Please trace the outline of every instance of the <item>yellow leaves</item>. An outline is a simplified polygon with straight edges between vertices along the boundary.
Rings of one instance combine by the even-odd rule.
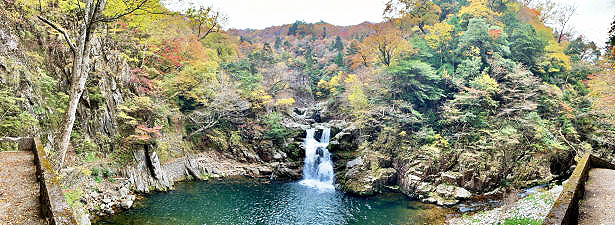
[[[321,97],[324,97],[328,95],[333,95],[337,94],[338,89],[337,89],[340,85],[343,78],[342,77],[344,74],[340,70],[335,76],[331,77],[330,81],[327,81],[322,79],[318,82],[317,87],[318,88],[322,90],[318,92],[317,91],[317,95]]]
[[[366,95],[364,93],[361,86],[352,86],[349,93],[347,97],[347,99],[350,104],[355,112],[357,112],[367,108],[368,104],[368,100]]]
[[[368,99],[363,90],[364,85],[356,74],[347,74],[346,79],[343,81],[346,85],[348,90],[347,99],[353,110],[356,113],[367,108],[368,104]]]
[[[408,41],[403,38],[403,34],[398,30],[386,24],[374,26],[374,33],[363,40],[361,50],[365,55],[369,55],[372,60],[376,58],[378,62],[388,66],[395,62],[402,53],[411,53],[412,47]]]
[[[391,0],[386,5],[384,12],[385,17],[401,27],[412,28],[416,26],[419,30],[423,31],[425,25],[429,25],[438,22],[440,15],[442,12],[441,8],[430,0]]]
[[[473,88],[475,88],[479,90],[485,91],[489,93],[495,93],[499,91],[499,85],[495,79],[494,79],[485,72],[483,72],[482,75],[474,79],[470,84]]]
[[[540,72],[545,72],[551,73],[556,72],[571,71],[570,57],[564,53],[563,47],[558,44],[553,38],[545,48],[545,56],[543,60],[540,64],[542,67]]]
[[[488,8],[487,5],[487,0],[467,0],[470,4],[461,8],[459,11],[458,16],[465,20],[472,18],[480,18],[487,19],[487,21],[495,21],[495,17],[501,16],[500,15],[500,13],[495,12]]]
[[[276,101],[275,105],[278,106],[283,106],[281,107],[289,106],[293,105],[295,103],[295,99],[293,97],[289,97],[291,98],[281,99],[276,100]]]
[[[131,27],[142,29],[159,20],[168,16],[164,13],[169,12],[161,5],[159,0],[138,0],[134,1],[114,0],[107,0],[105,8],[102,13],[106,18],[114,18],[126,14],[123,18],[128,24]]]
[[[269,95],[266,91],[261,88],[242,94],[248,99],[249,99],[252,104],[252,108],[259,109],[263,108],[266,106],[270,106],[274,101],[271,95]]]
[[[425,28],[428,32],[428,34],[424,37],[430,47],[436,49],[440,46],[444,45],[453,39],[452,30],[453,32],[454,26],[449,24],[445,22],[439,22],[441,23],[437,23],[432,26],[430,25],[426,25]]]

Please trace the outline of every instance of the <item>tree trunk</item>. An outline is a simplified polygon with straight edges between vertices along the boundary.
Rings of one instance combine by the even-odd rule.
[[[86,13],[84,16],[84,23],[80,26],[79,35],[77,40],[78,44],[74,56],[71,87],[69,95],[69,103],[65,115],[64,125],[61,131],[60,139],[57,143],[60,156],[59,168],[60,170],[63,166],[66,154],[70,142],[70,138],[75,120],[76,112],[80,99],[85,88],[85,86],[89,73],[90,34],[93,29],[92,19],[97,11],[98,11],[93,4],[93,0],[88,0],[86,6]]]

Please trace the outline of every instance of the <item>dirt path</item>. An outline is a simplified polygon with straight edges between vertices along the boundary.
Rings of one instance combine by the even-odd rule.
[[[585,185],[585,192],[584,197],[580,204],[579,211],[579,225],[604,225],[611,224],[615,225],[615,170],[596,168],[590,170],[589,173],[588,179]]]
[[[40,214],[39,191],[39,186],[36,180],[35,174],[34,155],[30,152],[0,152],[0,224],[26,224],[31,225],[46,224],[45,220],[41,219]]]

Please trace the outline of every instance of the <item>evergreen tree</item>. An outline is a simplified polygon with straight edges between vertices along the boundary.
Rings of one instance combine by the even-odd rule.
[[[343,53],[340,51],[338,51],[338,53],[335,59],[335,62],[338,66],[343,67],[344,67],[343,58],[344,60]]]
[[[326,39],[328,35],[327,32],[327,28],[325,27],[323,27],[322,39]]]
[[[290,35],[295,36],[297,31],[298,26],[298,22],[293,23],[290,27],[289,26],[288,33],[286,34]]]
[[[274,44],[274,48],[276,49],[280,49],[281,45],[282,44],[281,39],[280,37],[276,37],[275,43]]]
[[[344,46],[342,40],[340,36],[338,36],[337,35],[336,40],[334,44],[334,48],[338,50],[338,52],[342,52],[344,48]]]

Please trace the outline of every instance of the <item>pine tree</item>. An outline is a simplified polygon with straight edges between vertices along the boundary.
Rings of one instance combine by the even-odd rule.
[[[337,36],[336,39],[334,46],[334,48],[338,50],[338,52],[342,52],[344,48],[344,46],[342,40],[340,36]]]
[[[274,44],[274,48],[276,49],[280,49],[281,45],[282,44],[281,39],[280,37],[276,37],[275,43]]]

